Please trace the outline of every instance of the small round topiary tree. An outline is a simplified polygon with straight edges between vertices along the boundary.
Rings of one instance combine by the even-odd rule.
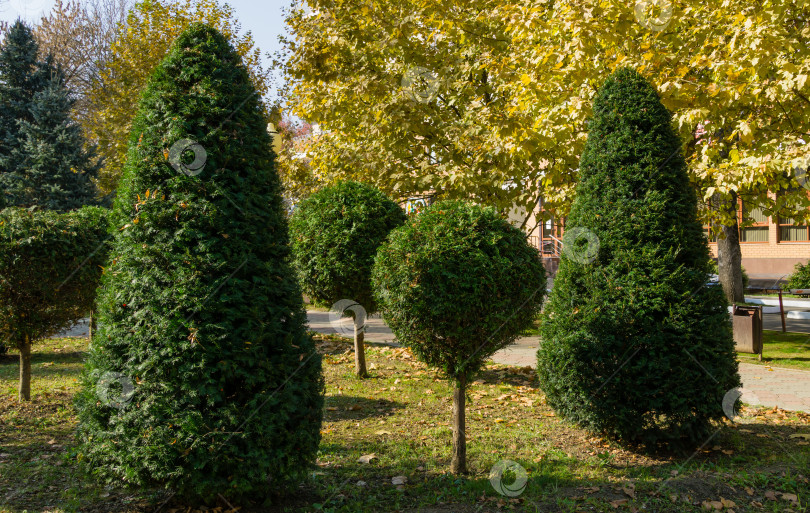
[[[310,196],[297,205],[290,222],[290,230],[293,259],[303,291],[314,301],[331,305],[343,299],[349,299],[359,304],[368,315],[375,313],[378,308],[371,289],[371,270],[378,247],[392,230],[405,222],[406,216],[402,208],[377,189],[357,182],[347,181],[323,188]],[[367,376],[364,352],[364,335],[361,314],[355,311],[354,343],[355,347],[355,369],[358,376],[363,377]]]
[[[549,404],[562,415],[590,429],[624,441],[651,446],[701,443],[710,433],[710,423],[723,417],[722,401],[726,392],[740,385],[726,302],[720,287],[706,286],[712,270],[707,243],[697,218],[697,198],[688,178],[680,141],[672,127],[670,114],[654,89],[635,70],[623,69],[610,76],[595,98],[587,142],[581,160],[577,194],[567,220],[563,254],[548,303],[540,320],[541,343],[538,352],[538,374]]]
[[[86,207],[63,214],[44,210],[36,211],[13,207],[0,211],[0,339],[19,351],[20,361],[19,400],[24,401],[30,400],[31,386],[31,351],[33,343],[68,327],[91,313],[107,250],[107,211],[97,207]]]
[[[124,177],[114,204],[111,253],[98,298],[98,328],[89,355],[83,392],[78,397],[80,457],[97,476],[111,482],[172,488],[179,497],[210,499],[262,496],[305,474],[315,459],[320,438],[324,386],[320,358],[305,328],[306,318],[300,291],[289,263],[288,233],[264,109],[238,53],[217,30],[197,23],[182,33],[153,75],[141,99],[133,130]]]
[[[373,267],[372,280],[376,297],[387,323],[400,341],[409,347],[421,361],[442,371],[455,385],[453,400],[453,452],[451,470],[455,473],[466,473],[465,408],[465,392],[467,384],[492,354],[513,342],[534,320],[541,306],[546,284],[546,274],[538,252],[527,243],[526,235],[503,219],[495,210],[456,201],[444,201],[433,205],[391,234],[389,240],[380,247]]]

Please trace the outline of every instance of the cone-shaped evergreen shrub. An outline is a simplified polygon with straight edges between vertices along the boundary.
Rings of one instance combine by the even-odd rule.
[[[386,238],[391,230],[403,224],[407,218],[404,211],[394,202],[377,189],[357,182],[347,181],[326,187],[316,192],[297,205],[290,223],[290,231],[294,262],[303,291],[313,300],[330,306],[343,299],[355,301],[370,315],[377,311],[371,288],[371,270],[378,247]],[[362,319],[355,318],[355,372],[362,377],[367,375],[363,347]]]
[[[155,73],[142,96],[131,139],[125,173],[115,201],[111,259],[104,274],[98,300],[99,325],[90,353],[83,394],[79,397],[81,457],[99,477],[140,485],[163,485],[187,497],[244,497],[278,489],[286,480],[300,476],[314,460],[319,442],[323,386],[320,360],[307,333],[301,293],[289,264],[288,234],[270,140],[259,98],[238,55],[218,31],[199,23],[183,32]],[[181,143],[195,153],[177,158],[176,143],[185,139],[198,142],[200,147]]]
[[[511,225],[494,210],[456,201],[443,201],[433,205],[390,234],[389,240],[380,246],[373,269],[372,279],[375,295],[385,318],[397,338],[409,347],[420,360],[442,371],[455,385],[453,408],[453,453],[451,469],[454,473],[466,473],[465,394],[467,384],[492,354],[513,342],[521,332],[531,326],[542,304],[546,283],[546,274],[538,252],[528,244],[524,233]]]
[[[710,434],[711,422],[723,417],[722,402],[725,392],[740,384],[725,299],[720,288],[705,286],[711,270],[707,243],[697,218],[697,198],[690,185],[679,139],[671,126],[671,116],[652,87],[634,70],[622,69],[610,76],[595,98],[588,139],[580,163],[580,182],[565,229],[573,236],[564,238],[565,247],[553,289],[542,318],[538,368],[541,384],[549,403],[561,414],[591,429],[630,442],[652,446],[659,442],[691,444],[703,442]]]

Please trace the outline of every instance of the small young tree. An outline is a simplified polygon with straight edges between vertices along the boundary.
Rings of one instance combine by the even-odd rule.
[[[19,401],[31,400],[31,349],[34,342],[72,325],[91,311],[106,252],[105,244],[107,233],[106,211],[96,207],[89,207],[63,214],[47,211],[33,211],[11,207],[0,212],[0,339],[20,352]]]
[[[320,359],[305,327],[306,320],[301,293],[289,263],[288,231],[263,107],[241,58],[221,33],[204,24],[192,24],[177,40],[154,74],[142,97],[133,130],[125,172],[112,213],[114,238],[98,297],[98,326],[89,355],[83,390],[78,399],[82,459],[97,476],[110,482],[165,486],[190,499],[236,498],[268,493],[305,474],[316,457],[320,436],[324,387]]]
[[[359,304],[369,316],[378,310],[371,288],[371,270],[378,247],[384,242],[390,232],[404,223],[407,217],[401,208],[377,189],[357,182],[342,182],[317,191],[297,205],[290,222],[290,229],[294,262],[303,291],[313,300],[331,305],[343,299],[351,300]],[[355,355],[355,371],[359,377],[366,377],[367,373],[364,353],[364,327],[358,313],[354,311],[355,321],[354,339]]]
[[[538,252],[527,243],[525,234],[505,221],[494,209],[476,206],[459,201],[444,201],[433,205],[391,234],[389,240],[379,248],[372,275],[375,296],[387,322],[399,340],[408,346],[420,360],[441,370],[455,385],[453,400],[453,452],[451,470],[458,474],[466,472],[465,409],[465,392],[468,383],[492,354],[513,342],[534,320],[541,307],[546,285],[546,274]]]
[[[609,77],[595,98],[587,143],[581,159],[577,193],[566,226],[562,258],[541,323],[541,343],[538,352],[538,373],[549,404],[564,416],[588,428],[625,441],[651,446],[663,441],[690,444],[703,442],[709,434],[710,421],[723,418],[722,400],[726,392],[740,384],[726,303],[722,289],[705,285],[712,270],[707,242],[697,218],[697,199],[689,180],[680,142],[671,125],[671,115],[660,101],[657,92],[635,71],[623,68]]]

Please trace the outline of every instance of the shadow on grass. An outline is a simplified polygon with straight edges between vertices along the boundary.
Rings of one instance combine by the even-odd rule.
[[[325,408],[324,421],[328,422],[332,422],[344,420],[358,420],[375,417],[383,417],[393,415],[395,411],[406,407],[403,403],[381,399],[370,399],[362,397],[338,395],[330,395],[325,398]]]
[[[70,351],[68,352],[59,352],[33,353],[31,358],[32,368],[32,380],[36,381],[54,377],[65,378],[72,378],[81,373],[81,368],[84,364],[85,352]],[[0,358],[0,380],[17,380],[19,375],[19,355],[16,353]]]
[[[536,370],[528,367],[521,368],[511,367],[512,368],[492,369],[485,369],[476,374],[475,380],[480,380],[489,385],[499,385],[506,384],[514,386],[529,386],[533,388],[539,388]]]

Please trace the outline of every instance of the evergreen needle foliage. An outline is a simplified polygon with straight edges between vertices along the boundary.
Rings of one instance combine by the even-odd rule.
[[[37,60],[37,46],[30,29],[18,20],[10,29],[0,50],[0,186],[3,190],[4,201],[10,205],[28,207],[35,206],[52,210],[65,211],[76,209],[84,205],[96,203],[96,188],[92,181],[101,166],[92,149],[86,150],[81,128],[71,117],[74,101],[69,95],[62,72],[49,56],[43,61]]]
[[[326,187],[312,194],[297,205],[290,221],[290,230],[294,261],[303,291],[315,301],[329,305],[341,299],[351,299],[361,304],[369,315],[377,311],[371,288],[371,270],[378,247],[384,242],[390,232],[404,223],[407,217],[401,207],[375,188],[356,182],[347,181]]]
[[[580,179],[566,228],[590,235],[565,248],[554,286],[542,318],[538,368],[542,388],[551,404],[559,413],[591,429],[628,442],[653,446],[661,442],[691,446],[704,442],[711,433],[711,422],[723,418],[722,401],[726,392],[740,385],[726,302],[720,287],[705,286],[712,269],[707,244],[697,217],[697,199],[688,179],[680,141],[671,127],[671,115],[661,103],[656,91],[635,70],[622,69],[610,76],[595,98],[587,143],[580,162]],[[598,242],[592,258],[576,258],[580,254]]]
[[[376,257],[372,277],[375,294],[386,321],[398,339],[408,346],[420,360],[442,371],[456,386],[454,397],[454,452],[450,470],[456,473],[466,473],[464,414],[464,396],[467,384],[492,354],[513,342],[532,323],[541,307],[546,285],[546,274],[538,252],[528,244],[524,233],[511,225],[494,210],[457,201],[443,201],[433,205],[391,234],[388,241],[381,246]]]
[[[145,89],[133,129],[125,172],[113,210],[111,259],[104,274],[98,300],[99,327],[90,352],[83,392],[79,400],[81,457],[98,476],[137,485],[163,485],[182,497],[213,498],[244,498],[279,490],[287,482],[303,475],[314,461],[319,442],[323,395],[321,362],[307,333],[301,293],[289,264],[288,234],[270,140],[260,100],[238,55],[221,34],[208,26],[195,23],[179,37]],[[189,152],[174,160],[172,148],[183,139],[196,141],[207,153],[202,167],[191,164]]]
[[[92,311],[106,251],[106,210],[96,207],[86,207],[67,213],[11,207],[0,211],[0,339],[20,351],[20,400],[30,400],[31,344],[71,326]]]
[[[371,288],[371,270],[378,247],[386,238],[391,230],[403,224],[407,217],[401,208],[377,189],[357,182],[340,182],[314,193],[297,205],[290,224],[294,262],[303,291],[315,302],[332,306],[344,299],[359,304],[369,316],[378,310]],[[363,316],[352,306],[346,310],[354,313],[355,371],[359,377],[367,377],[363,341]]]

